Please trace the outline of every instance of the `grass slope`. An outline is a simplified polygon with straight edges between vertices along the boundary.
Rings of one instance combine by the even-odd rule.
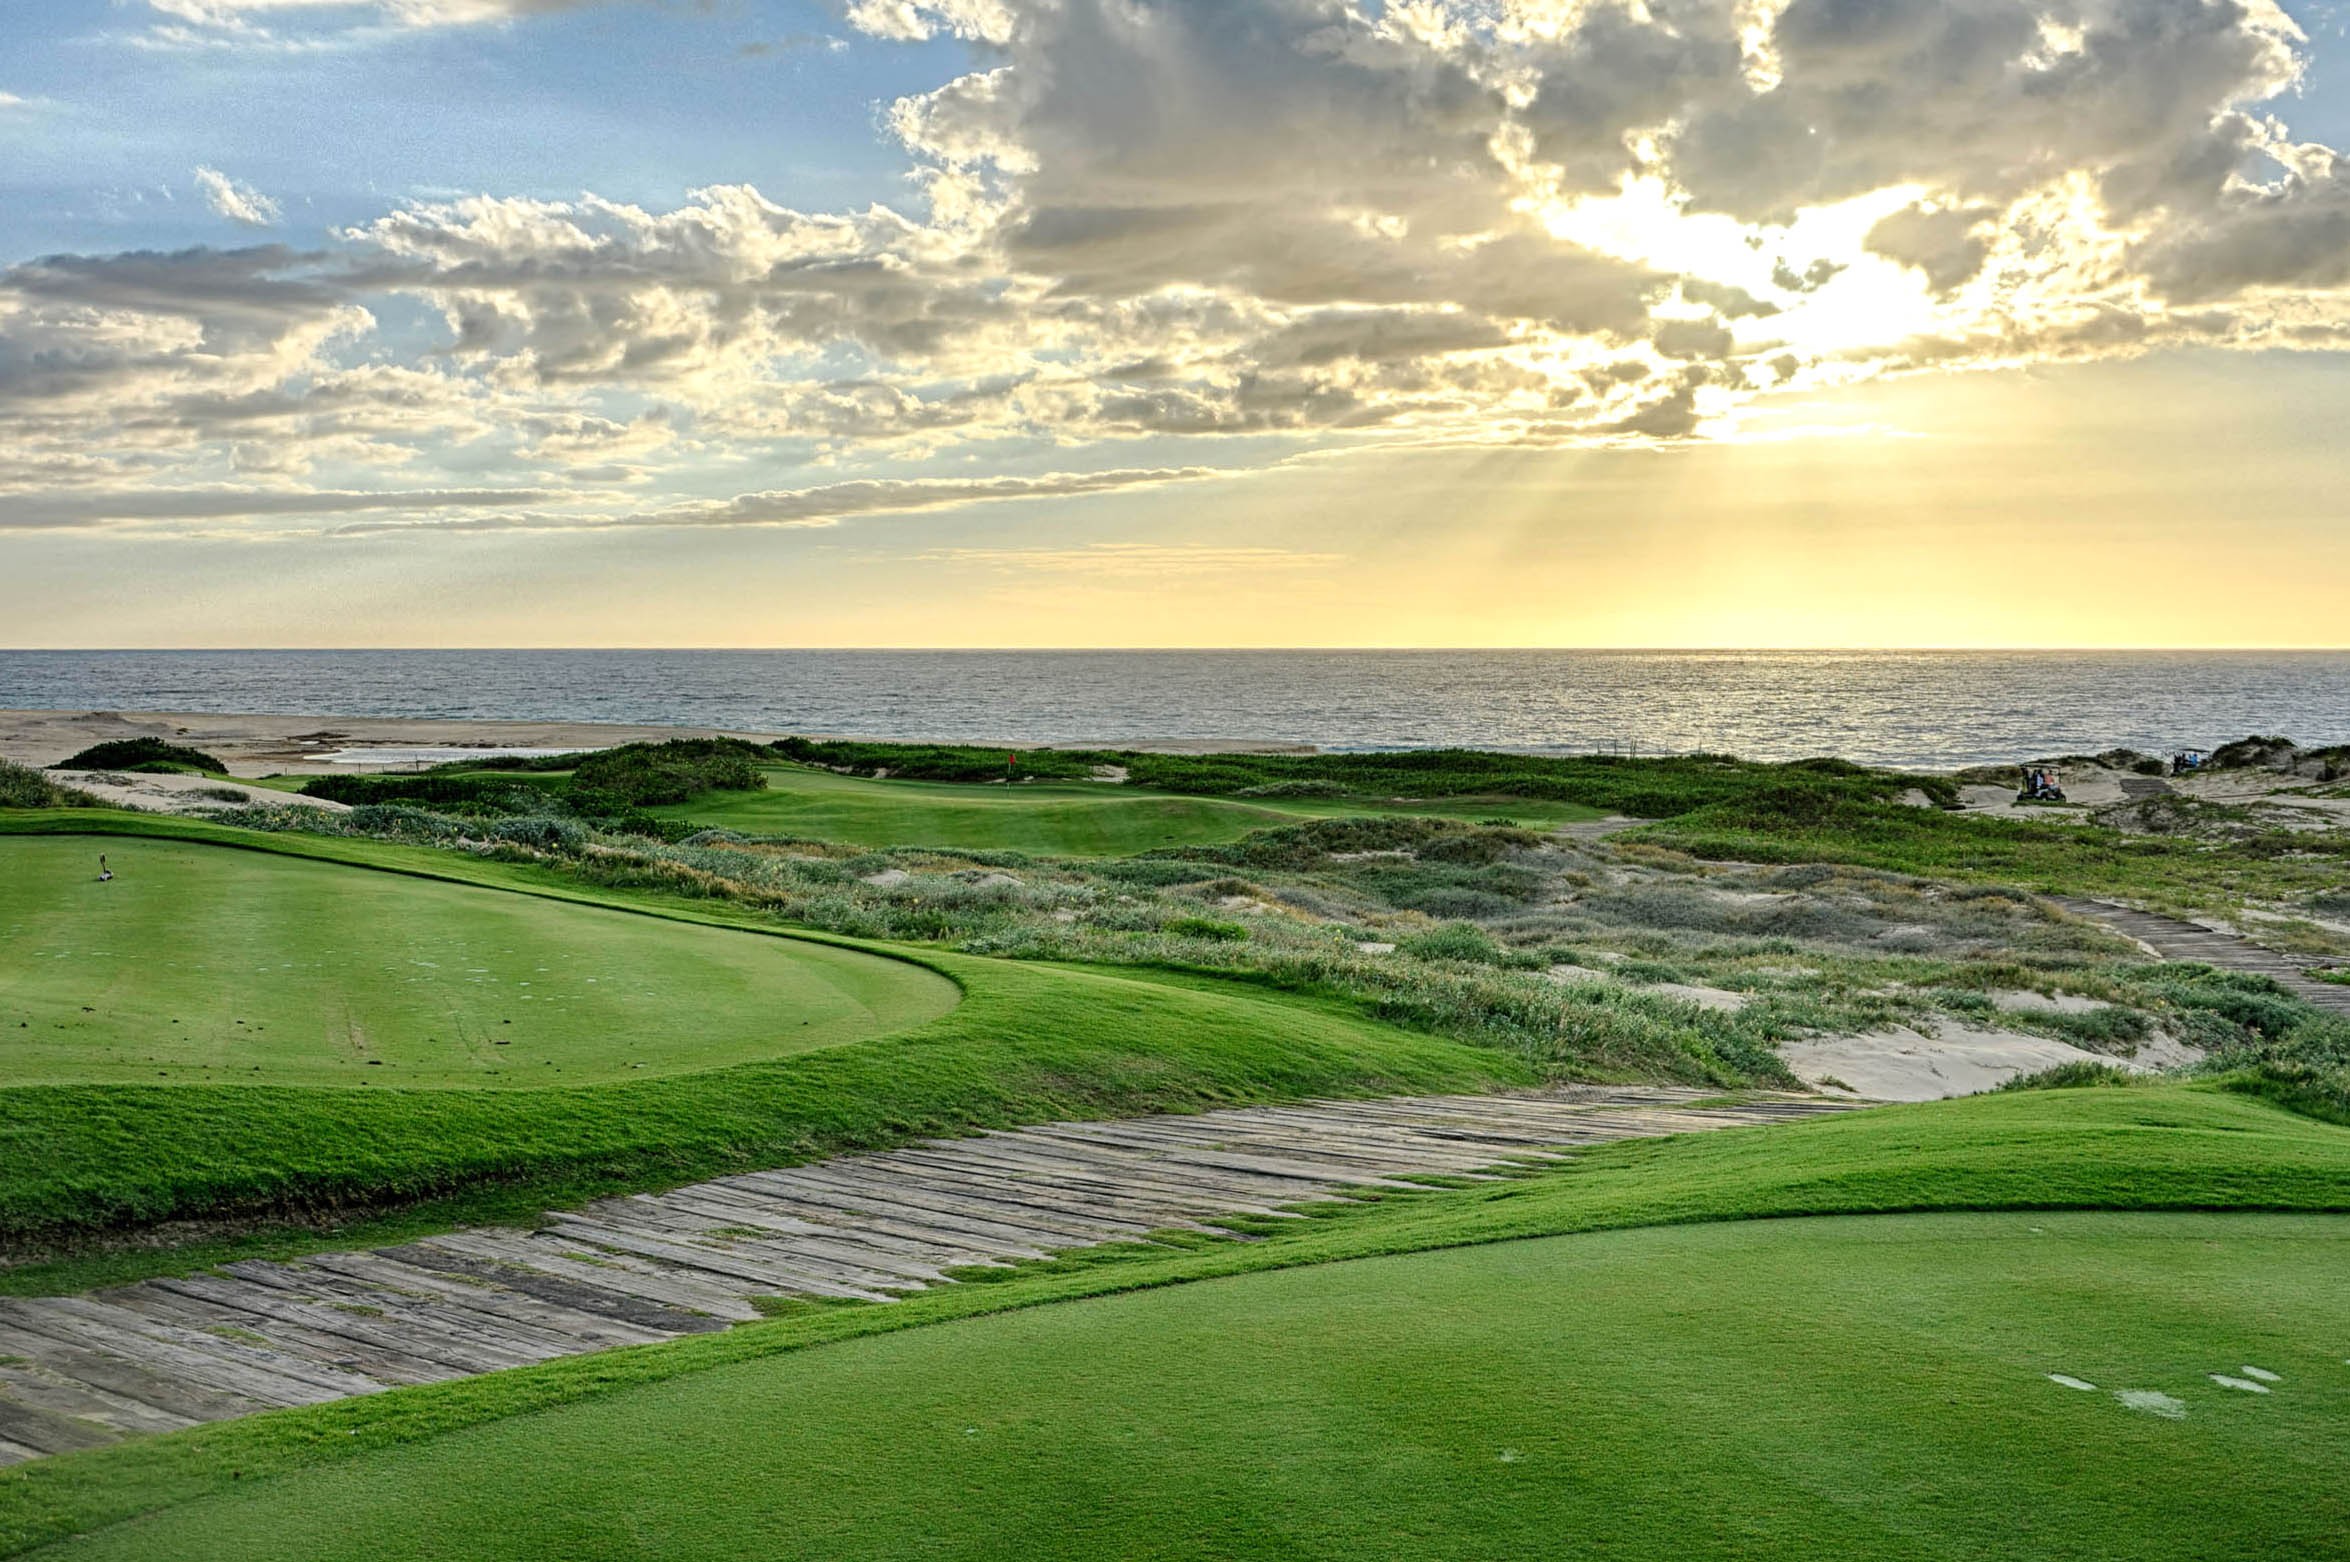
[[[1557,1555],[1562,1536],[1592,1537],[1621,1559],[2318,1557],[2350,1531],[2350,1498],[2335,1475],[2350,1444],[2350,1378],[2333,1347],[2350,1334],[2350,1219],[1938,1216],[1636,1231],[1337,1264],[863,1340],[790,1364],[740,1366],[584,1409],[519,1420],[201,1504],[61,1551],[63,1558],[290,1562],[341,1555],[361,1537],[378,1562],[522,1558],[1019,1558],[1146,1557],[1414,1559]],[[2048,1371],[2168,1394],[2190,1408],[2174,1422],[2049,1382]],[[2207,1380],[2250,1360],[2286,1379],[2260,1400]]]
[[[831,1310],[680,1342],[222,1425],[0,1472],[0,1548],[18,1548],[153,1513],[56,1553],[66,1557],[519,1557],[728,1556],[1486,1556],[1577,1551],[1623,1557],[2326,1556],[2350,1522],[2337,1469],[2350,1416],[2350,1220],[2236,1215],[2020,1215],[1718,1226],[1737,1217],[1978,1210],[2341,1211],[2350,1206],[2350,1133],[2205,1088],[2020,1093],[1854,1115],[1799,1126],[1611,1146],[1510,1184],[1346,1206],[1251,1243],[1093,1253],[883,1308]],[[2234,1394],[2207,1380],[2249,1362],[2285,1376],[2272,1395]],[[2107,1390],[2170,1393],[2188,1408],[2177,1422],[2129,1412]],[[1011,1309],[1219,1277],[1223,1283],[1013,1315]],[[1495,1246],[1482,1244],[1661,1225],[1686,1228]],[[2099,1383],[2095,1395],[2053,1385],[2048,1371]]]
[[[731,1065],[906,1029],[950,1010],[961,994],[945,977],[912,964],[834,947],[661,921],[542,899],[187,842],[116,842],[109,855],[117,879],[99,884],[89,841],[0,837],[0,1085],[150,1081],[422,1087],[574,1084]]]
[[[1599,817],[1600,810],[1571,803],[1514,797],[1467,797],[1398,802],[1293,798],[1234,800],[1153,793],[1106,783],[1028,783],[1006,786],[863,779],[795,766],[766,769],[766,790],[717,792],[689,802],[649,809],[657,817],[764,836],[785,836],[875,847],[922,846],[964,850],[1007,850],[1063,856],[1125,856],[1156,849],[1226,843],[1254,831],[1321,817],[1390,813],[1466,818],[1504,817],[1545,825]]]
[[[1186,987],[924,951],[918,962],[964,989],[962,1004],[915,1029],[789,1056],[668,1075],[522,1090],[181,1083],[26,1085],[0,1089],[0,1245],[67,1243],[170,1221],[237,1221],[363,1212],[428,1200],[491,1197],[502,1212],[886,1144],[927,1133],[1309,1095],[1482,1088],[1528,1081],[1528,1068],[1510,1057],[1374,1023],[1339,1005],[1288,999],[1242,985]],[[77,811],[9,816],[0,835],[38,828],[117,831],[111,851],[157,852],[156,838],[243,845],[223,860],[307,858],[360,880],[383,868],[436,890],[456,881],[519,891],[556,910],[591,904],[653,915],[630,919],[656,939],[688,924],[757,928],[749,909],[593,891],[553,873],[456,854],[339,838],[261,835],[189,822]],[[9,1289],[86,1282],[86,1270],[6,1275]],[[905,955],[892,946],[817,939],[812,946]],[[118,1274],[172,1266],[169,1256],[146,1254]],[[276,1233],[254,1251],[325,1241]],[[780,960],[804,943],[766,933]],[[72,843],[95,859],[97,837]]]

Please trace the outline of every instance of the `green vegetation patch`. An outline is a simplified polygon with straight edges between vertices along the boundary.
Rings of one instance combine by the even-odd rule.
[[[0,1086],[148,1081],[363,1087],[542,1087],[683,1072],[775,1057],[910,1028],[952,1009],[960,992],[947,978],[915,964],[832,947],[193,842],[0,837]],[[95,858],[104,848],[116,877],[98,883]]]
[[[2319,1557],[2350,1528],[2350,1500],[2335,1477],[2350,1446],[2350,1380],[2334,1347],[2350,1324],[2350,1220],[2012,1215],[1908,1217],[1636,1231],[1337,1264],[859,1340],[794,1361],[749,1364],[216,1497],[67,1549],[62,1558],[262,1561],[330,1556],[362,1534],[371,1558],[443,1562],[514,1556],[514,1536],[567,1558],[735,1559],[750,1547],[823,1558],[1022,1557],[1049,1535],[1056,1558],[1420,1558],[1554,1555],[1560,1535],[1606,1535],[1614,1558],[1680,1558]],[[2211,1382],[2247,1362],[2282,1380],[2258,1396]]]
[[[1598,816],[1598,810],[1579,804],[1533,799],[1420,800],[1299,798],[1230,799],[1175,795],[1125,785],[1085,781],[984,786],[895,779],[875,780],[795,766],[769,766],[761,790],[716,793],[650,810],[655,817],[762,836],[828,841],[873,847],[923,846],[956,850],[1015,851],[1055,856],[1108,857],[1234,841],[1251,832],[1339,814],[1416,813],[1481,817],[1511,810],[1530,823],[1560,824]]]
[[[1838,799],[1763,798],[1717,805],[1646,827],[1631,838],[1709,859],[1767,863],[1844,863],[1954,880],[2006,884],[2046,893],[2119,896],[2170,908],[2225,907],[2250,899],[2288,899],[2338,889],[2350,867],[2350,833],[2262,830],[2222,838],[2128,832],[2087,824],[2047,824]]]
[[[1826,758],[1767,765],[1715,754],[1641,759],[1618,756],[1544,756],[1452,748],[1354,753],[1268,754],[1161,754],[1126,751],[1031,750],[1019,753],[1016,773],[1035,779],[1079,779],[1101,766],[1117,766],[1134,786],[1195,795],[1292,801],[1324,797],[1427,799],[1481,796],[1552,800],[1647,818],[1663,818],[1729,800],[1768,796],[1891,800],[1916,787],[1938,801],[1955,804],[1954,788],[1941,778],[1905,776]],[[963,747],[786,739],[774,745],[775,751],[807,764],[860,775],[884,771],[894,778],[956,782],[1002,779],[1008,774],[1004,751]]]
[[[0,810],[31,810],[97,806],[97,800],[86,793],[57,785],[41,772],[0,759]]]
[[[2324,1554],[2350,1520],[2336,1470],[2350,1421],[2350,1221],[2302,1216],[2045,1213],[2049,1211],[2335,1211],[2350,1204],[2350,1133],[2208,1089],[2037,1091],[1591,1150],[1566,1167],[1491,1186],[1337,1206],[1255,1241],[1095,1252],[885,1307],[812,1310],[710,1336],[221,1425],[0,1472],[0,1548],[27,1546],[150,1513],[58,1554],[80,1557],[332,1556],[363,1534],[371,1556],[511,1556],[521,1534],[551,1556],[902,1555],[1069,1556],[1483,1556],[1552,1554],[1559,1535],[1601,1536],[1620,1557],[2298,1557]],[[1907,1212],[1895,1219],[1715,1225],[1726,1218]],[[2249,1364],[2278,1375],[2266,1396],[2213,1383]]]
[[[222,761],[205,752],[150,736],[132,739],[112,740],[90,746],[49,768],[81,770],[129,770],[150,766],[190,770],[211,774],[226,774],[227,767]]]

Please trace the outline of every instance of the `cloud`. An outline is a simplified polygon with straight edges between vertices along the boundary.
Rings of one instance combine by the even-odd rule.
[[[1215,574],[1257,574],[1269,570],[1297,570],[1332,567],[1344,562],[1342,555],[1269,548],[1171,544],[1103,543],[1067,549],[937,549],[915,555],[916,560],[964,564],[1001,572],[1144,579]]]
[[[279,203],[249,185],[241,183],[208,166],[199,166],[192,171],[204,201],[216,214],[241,225],[263,228],[275,226],[283,214]]]
[[[555,496],[546,491],[527,489],[386,491],[302,491],[217,489],[211,490],[86,493],[60,497],[0,496],[0,530],[95,527],[131,522],[309,517],[391,510],[439,510],[503,506],[542,501]]]
[[[0,110],[25,106],[28,100],[17,94],[6,91],[0,91]]]
[[[2118,356],[2172,345],[2326,347],[2350,338],[2350,165],[2281,122],[2307,63],[2301,32],[2270,0],[918,0],[849,0],[837,14],[869,40],[961,39],[964,63],[883,112],[915,193],[902,207],[803,211],[747,185],[704,187],[668,207],[480,192],[385,210],[310,252],[281,246],[43,257],[0,272],[0,491],[198,490],[243,481],[392,490],[563,489],[578,500],[373,516],[352,531],[801,525],[1012,498],[1073,497],[1369,443],[1659,444],[1729,430],[1754,398],[1892,374]],[[488,25],[567,7],[551,0],[149,0],[159,20],[224,36]],[[940,470],[951,460],[977,472],[1097,465],[1109,474],[815,482],[711,502],[712,473]],[[213,209],[241,223],[276,220],[267,198],[205,169]]]
[[[336,528],[336,536],[443,530],[581,530],[736,527],[817,528],[868,515],[925,513],[1007,500],[1067,498],[1201,481],[1234,475],[1217,468],[1191,467],[1056,473],[974,479],[926,478],[854,480],[808,488],[752,492],[721,500],[698,500],[611,516],[518,515],[447,522],[359,522]]]
[[[346,32],[406,30],[484,25],[611,2],[607,0],[145,0],[148,9],[163,19],[143,39],[164,46],[285,43],[279,30],[288,24]]]

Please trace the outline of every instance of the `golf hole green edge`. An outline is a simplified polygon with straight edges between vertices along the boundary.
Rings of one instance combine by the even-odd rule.
[[[202,841],[637,912],[654,919],[732,928],[904,962],[956,984],[962,1001],[913,1029],[725,1067],[521,1089],[278,1086],[263,1084],[30,1084],[0,1089],[0,1249],[21,1261],[0,1275],[0,1290],[31,1294],[366,1238],[351,1222],[428,1211],[427,1227],[527,1217],[538,1209],[948,1134],[1073,1118],[1101,1118],[1310,1097],[1481,1091],[1534,1083],[1529,1066],[1511,1056],[1376,1022],[1347,1007],[1234,985],[1176,984],[778,930],[750,911],[631,888],[586,888],[544,869],[365,841],[255,834],[189,821],[72,811],[0,816],[0,834],[81,836],[94,874],[97,837]],[[185,1241],[152,1250],[139,1234],[173,1221],[197,1223]],[[127,1237],[140,1244],[90,1267]]]

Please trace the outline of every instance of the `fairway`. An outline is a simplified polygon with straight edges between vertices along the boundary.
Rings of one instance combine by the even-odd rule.
[[[952,1009],[960,994],[951,980],[913,964],[816,944],[225,847],[159,839],[0,839],[0,1085],[132,1082],[531,1087],[687,1072],[782,1056],[910,1028]],[[108,884],[95,878],[101,850],[118,876]]]
[[[1643,1229],[1327,1264],[934,1326],[727,1367],[256,1484],[59,1548],[72,1559],[312,1559],[365,1550],[378,1559],[1071,1557],[1610,1558],[2303,1558],[2336,1553],[2350,1510],[2339,1476],[2350,1435],[2350,1218],[2018,1213],[1825,1219]]]
[[[875,847],[914,846],[1075,856],[1122,856],[1162,848],[1227,843],[1254,831],[1328,817],[1397,814],[1469,819],[1502,817],[1539,828],[1600,817],[1603,811],[1575,804],[1524,798],[1461,797],[1387,801],[1348,799],[1223,799],[1148,792],[1108,783],[980,785],[861,779],[792,765],[766,769],[767,791],[716,793],[696,801],[652,809],[654,815],[757,835],[785,836]]]

